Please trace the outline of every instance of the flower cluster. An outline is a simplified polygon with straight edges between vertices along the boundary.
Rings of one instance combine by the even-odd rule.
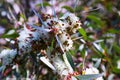
[[[43,13],[41,24],[41,26],[37,26],[29,23],[29,22],[21,24],[23,25],[23,29],[20,30],[19,36],[16,41],[19,47],[14,50],[3,50],[0,55],[0,58],[2,58],[3,64],[4,65],[9,65],[9,63],[11,63],[18,51],[18,55],[23,55],[27,53],[38,53],[42,50],[47,50],[47,48],[51,46],[51,43],[53,39],[55,40],[54,43],[52,54],[50,55],[44,54],[49,58],[46,60],[50,60],[48,62],[55,67],[56,71],[59,75],[65,75],[74,70],[69,69],[69,67],[65,65],[67,65],[68,64],[70,66],[67,61],[65,59],[65,63],[58,54],[63,53],[65,54],[65,52],[70,50],[73,46],[73,41],[71,37],[71,35],[77,32],[77,31],[81,26],[81,24],[78,17],[71,13],[67,13],[60,18],[54,17],[50,15],[44,14]],[[52,61],[53,63],[50,62]]]
[[[43,17],[44,21],[42,25],[41,26],[41,27],[36,26],[34,25],[28,24],[24,24],[24,31],[23,29],[20,33],[20,35],[17,40],[18,40],[18,42],[20,53],[28,53],[34,49],[38,48],[39,45],[39,49],[42,49],[43,45],[45,48],[45,46],[49,46],[50,42],[51,44],[51,39],[56,37],[54,36],[56,35],[58,36],[63,47],[64,51],[67,51],[71,49],[73,45],[73,40],[72,42],[71,36],[73,33],[77,33],[76,32],[81,26],[81,24],[79,20],[75,15],[71,13],[66,13],[68,14],[63,15],[60,19],[52,17],[49,15],[44,15]],[[58,47],[57,45],[56,47]]]

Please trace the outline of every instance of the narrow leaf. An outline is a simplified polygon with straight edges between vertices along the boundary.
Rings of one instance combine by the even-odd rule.
[[[96,49],[102,53],[104,53],[104,49],[98,44],[94,42],[93,44]]]
[[[48,6],[52,6],[47,2],[43,2],[43,6],[45,7]],[[41,2],[40,4],[35,5],[39,7],[42,6]]]
[[[82,28],[81,28],[78,30],[81,35],[82,35],[85,40],[87,39],[87,35],[84,29]]]
[[[112,71],[115,73],[120,74],[120,69],[119,69],[115,67],[113,67]]]
[[[72,12],[73,14],[74,10],[70,7],[68,6],[64,6],[61,8],[64,8],[70,12]]]
[[[92,74],[88,75],[83,75],[77,76],[78,80],[94,80],[95,79],[103,76],[103,74]]]
[[[88,15],[87,18],[90,19],[97,24],[102,26],[103,24],[102,20],[98,17],[94,15],[90,14],[92,15]]]
[[[7,38],[14,39],[19,36],[18,33],[14,32],[13,33],[9,32],[10,33],[6,33],[1,36],[3,38]]]
[[[94,67],[98,68],[101,62],[101,59],[98,59],[96,63],[95,62]]]
[[[120,53],[120,48],[117,44],[113,44],[113,49],[116,51],[114,52]]]
[[[40,60],[49,67],[53,70],[55,71],[56,70],[54,66],[50,63],[49,59],[44,57],[40,57]]]
[[[67,57],[68,60],[72,68],[75,69],[74,63],[71,55],[69,54],[71,53],[66,53]]]

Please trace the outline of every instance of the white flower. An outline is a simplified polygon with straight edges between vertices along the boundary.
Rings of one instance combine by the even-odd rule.
[[[55,57],[51,59],[53,62],[53,64],[56,69],[56,71],[59,75],[63,76],[64,75],[68,75],[69,71],[68,67],[67,67],[60,57],[59,57],[56,55]]]
[[[20,53],[28,53],[33,50],[31,49],[33,48],[32,45],[36,45],[41,44],[46,45],[43,43],[38,43],[38,42],[42,40],[46,43],[48,43],[49,40],[50,42],[49,38],[50,40],[50,35],[49,34],[50,30],[48,29],[44,29],[44,28],[32,25],[28,24],[30,25],[24,25],[24,27],[23,31],[22,31],[18,34],[21,35],[17,38],[18,42],[19,49]],[[36,44],[32,42],[36,42],[38,44]]]
[[[39,34],[37,26],[32,25],[28,24],[26,25],[24,25],[24,29],[25,33],[29,36],[27,37],[30,38],[32,40],[39,40],[40,38],[40,34]]]
[[[68,27],[69,26],[68,23],[64,22],[60,20],[57,20],[58,23],[55,25],[55,28],[58,28],[58,33],[62,33],[62,31],[66,31],[66,30]]]
[[[32,46],[31,43],[30,43],[26,41],[21,42],[23,41],[21,41],[20,40],[18,44],[20,53],[28,53],[32,50],[31,47]]]
[[[21,35],[17,38],[18,42],[18,45],[20,53],[26,53],[31,51],[31,46],[30,42],[32,41],[30,38],[29,34],[26,34],[28,33],[24,30],[22,31],[21,31],[19,35]]]
[[[59,37],[65,51],[66,51],[70,50],[73,46],[73,42],[70,36],[68,36],[70,35],[65,32],[63,32],[63,33],[59,35]]]
[[[66,13],[59,19],[64,19],[65,20],[69,19],[70,21],[74,22],[79,21],[79,18],[74,14],[70,13]],[[70,18],[68,18],[68,17],[69,17]]]
[[[69,26],[68,23],[62,21],[57,18],[53,18],[51,19],[47,19],[45,22],[46,25],[48,25],[44,28],[57,28],[59,32],[57,33],[60,33],[62,31],[60,30],[65,31],[68,26]]]
[[[63,15],[60,19],[64,20],[66,22],[69,24],[70,31],[73,31],[71,32],[76,33],[76,32],[80,27],[81,29],[81,22],[80,22],[78,17],[76,16],[74,16],[76,15],[71,13],[67,13]]]
[[[93,67],[89,68],[86,68],[85,71],[85,75],[90,74],[99,74],[99,70],[97,68]],[[103,80],[103,78],[101,77],[98,78],[94,80]]]
[[[6,49],[4,50],[0,53],[0,57],[2,60],[2,65],[4,65],[5,66],[10,64],[15,57],[17,53],[17,51],[15,50],[10,50]]]

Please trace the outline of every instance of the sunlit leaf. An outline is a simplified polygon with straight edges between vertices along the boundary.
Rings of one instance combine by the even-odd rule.
[[[14,31],[16,30],[9,30],[9,31],[1,36],[3,38],[9,38],[14,39],[19,36],[17,32]]]
[[[82,28],[81,28],[78,30],[81,35],[82,35],[85,40],[87,39],[87,35],[85,30]]]

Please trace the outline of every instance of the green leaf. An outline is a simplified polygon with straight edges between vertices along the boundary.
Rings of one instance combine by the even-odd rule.
[[[107,3],[106,6],[107,10],[111,12],[112,12],[112,7],[113,9],[112,2],[111,1]]]
[[[73,69],[75,69],[74,63],[71,55],[69,54],[71,53],[66,53],[66,54],[68,61]]]
[[[108,32],[111,33],[115,34],[113,33],[118,33],[119,35],[120,31],[120,30],[114,29],[108,29],[107,33]]]
[[[19,36],[18,33],[15,32],[15,30],[10,30],[8,31],[1,36],[3,38],[7,38],[14,39]]]
[[[52,5],[47,2],[43,2],[43,6],[46,7],[46,6],[50,6]],[[40,4],[37,4],[36,7],[38,7],[42,6],[41,2]]]
[[[113,70],[112,71],[115,73],[120,74],[120,69],[119,69],[115,67],[111,69]]]
[[[79,11],[83,10],[83,6],[76,6],[75,11],[76,12],[81,12]]]
[[[9,22],[5,19],[2,19],[1,17],[0,24],[5,25],[9,24],[7,23]]]
[[[80,50],[80,54],[82,57],[83,59],[85,56],[85,50],[86,52],[85,47],[81,52]]]
[[[73,8],[72,8],[68,6],[64,6],[61,8],[64,8],[70,12],[74,13],[72,12],[74,12]]]
[[[19,36],[18,35],[16,32],[15,34],[9,35],[3,34],[5,35],[0,36],[3,38],[7,38],[14,39]]]
[[[85,40],[87,39],[87,35],[84,29],[82,28],[81,28],[78,30],[81,35],[82,35]]]
[[[85,75],[75,76],[79,79],[77,80],[93,80],[99,77],[103,76],[103,74],[91,74],[89,75]]]
[[[113,49],[116,51],[114,52],[120,53],[120,48],[117,44],[113,44]]]
[[[50,47],[50,51],[52,51],[54,46],[54,39],[52,39],[51,46]]]
[[[87,18],[91,20],[97,24],[97,25],[102,26],[104,25],[104,22],[100,19],[101,18],[92,14],[88,15]]]

